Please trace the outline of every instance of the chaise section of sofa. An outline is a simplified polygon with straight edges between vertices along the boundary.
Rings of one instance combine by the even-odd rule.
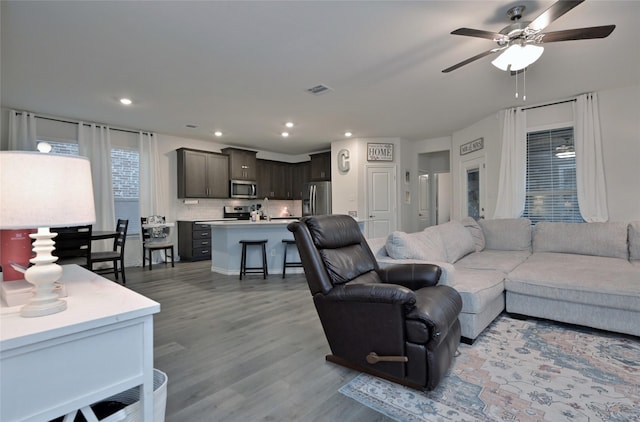
[[[604,223],[550,223],[540,222],[535,227],[533,254],[524,262],[508,273],[505,280],[506,298],[506,310],[511,313],[537,317],[640,336],[640,267],[632,264],[629,253],[633,249],[635,254],[636,240],[630,240],[631,224],[614,222]]]
[[[472,342],[505,308],[504,280],[507,272],[526,260],[531,253],[531,222],[527,219],[515,219],[495,220],[496,223],[481,222],[482,226],[469,217],[459,222],[453,221],[428,228],[421,232],[412,233],[394,232],[386,238],[369,239],[368,243],[381,267],[401,263],[429,262],[440,266],[443,271],[440,283],[452,286],[459,292],[462,298],[463,306],[459,319],[461,323],[463,338],[468,342]]]

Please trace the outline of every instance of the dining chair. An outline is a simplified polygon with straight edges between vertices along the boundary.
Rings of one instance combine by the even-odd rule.
[[[117,282],[119,278],[118,272],[120,271],[122,278],[122,285],[126,284],[124,258],[124,254],[128,225],[128,219],[118,219],[116,226],[116,231],[117,235],[114,239],[113,250],[111,251],[92,252],[90,255],[90,270],[99,274],[114,273]],[[112,262],[112,267],[101,268],[94,270],[93,267],[94,263],[98,263],[101,262]],[[118,271],[118,261],[120,264],[120,268]]]
[[[165,257],[164,263],[167,264],[167,258],[170,258],[172,267],[174,267],[174,243],[169,239],[170,227],[162,225],[166,223],[166,220],[164,216],[150,216],[148,217],[141,217],[141,229],[143,240],[143,268],[146,268],[146,261],[149,260],[149,269],[152,270],[152,257],[154,251],[164,251]],[[143,228],[147,224],[153,224],[158,227]]]
[[[92,268],[90,264],[92,225],[82,225],[84,226],[61,227],[51,228],[51,232],[56,232],[57,236],[53,238],[55,245],[55,249],[52,254],[58,257],[56,263],[60,265],[73,264],[78,264],[88,269]]]

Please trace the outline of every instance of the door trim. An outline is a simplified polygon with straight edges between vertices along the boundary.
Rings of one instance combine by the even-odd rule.
[[[461,219],[467,216],[468,205],[467,196],[467,171],[478,169],[479,171],[479,184],[480,192],[479,199],[480,211],[479,211],[481,218],[485,218],[486,214],[486,204],[485,200],[486,190],[486,155],[483,155],[460,162],[460,182],[461,206],[459,212],[459,218]]]

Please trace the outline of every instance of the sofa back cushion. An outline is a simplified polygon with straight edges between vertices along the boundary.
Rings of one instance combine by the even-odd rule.
[[[630,260],[640,260],[640,221],[635,221],[628,224],[628,237]]]
[[[433,229],[438,231],[442,240],[446,256],[446,261],[450,263],[454,263],[463,257],[476,251],[474,240],[469,230],[459,221],[451,221],[440,225],[428,228],[429,229]]]
[[[431,262],[436,261],[447,261],[441,240],[438,232],[428,227],[424,232],[408,233],[397,231],[390,234],[387,238],[385,246],[388,256],[395,259],[417,259]]]
[[[486,220],[482,219],[477,222],[482,229],[485,241],[485,248],[491,250],[531,251],[531,221],[527,218],[519,218],[515,219],[502,219]]]
[[[628,224],[616,222],[596,223],[571,223],[549,222],[539,222],[536,226],[534,241],[534,252],[548,252],[567,253],[628,259],[629,255],[627,244],[627,238]]]

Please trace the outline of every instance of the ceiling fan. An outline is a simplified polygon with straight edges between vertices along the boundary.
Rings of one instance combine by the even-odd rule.
[[[498,52],[505,52],[492,63],[503,70],[518,71],[524,68],[541,56],[543,48],[538,45],[545,43],[564,41],[588,39],[605,38],[613,32],[615,25],[598,26],[549,32],[542,32],[548,25],[584,1],[580,0],[571,1],[559,0],[532,21],[520,21],[526,6],[516,6],[509,9],[506,15],[514,22],[504,28],[498,33],[489,31],[467,28],[460,28],[455,30],[450,34],[489,39],[497,43],[497,47],[481,53],[445,69],[441,72],[447,73],[482,58]],[[526,59],[517,65],[506,58],[498,60],[511,50],[515,55],[515,50],[520,50],[524,54],[525,49],[537,56]]]

